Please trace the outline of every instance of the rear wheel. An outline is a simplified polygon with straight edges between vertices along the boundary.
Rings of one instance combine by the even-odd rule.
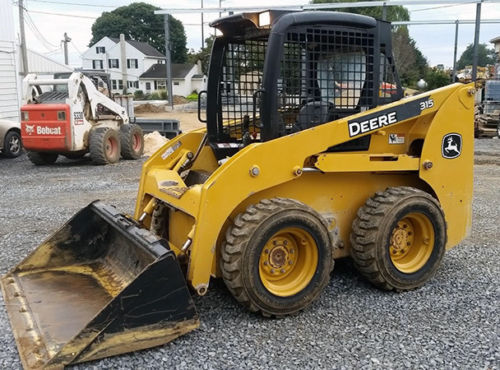
[[[44,152],[33,152],[29,151],[27,155],[31,162],[36,165],[47,165],[55,163],[58,157],[58,153]]]
[[[3,151],[4,155],[11,158],[18,157],[22,152],[22,143],[20,133],[16,131],[10,131],[5,135],[4,142]]]
[[[351,237],[351,254],[357,269],[373,284],[387,290],[410,290],[421,286],[434,275],[439,266],[444,254],[446,242],[446,226],[443,212],[438,203],[431,195],[415,188],[407,187],[388,188],[385,192],[376,193],[358,212],[357,217],[354,221]]]
[[[328,282],[333,265],[332,252],[332,244],[326,223],[318,213],[301,202],[284,198],[265,199],[256,204],[248,207],[246,211],[237,216],[233,225],[226,231],[226,238],[222,248],[221,268],[226,285],[235,298],[242,304],[255,312],[259,311],[266,316],[281,316],[294,313],[304,308],[317,298]]]
[[[125,124],[120,127],[121,156],[125,159],[137,159],[141,157],[143,153],[144,149],[144,139],[142,130],[140,126],[136,124]]]
[[[120,155],[120,142],[118,132],[112,128],[106,127],[99,127],[94,129],[90,132],[89,149],[92,161],[96,164],[101,165],[118,162]]]

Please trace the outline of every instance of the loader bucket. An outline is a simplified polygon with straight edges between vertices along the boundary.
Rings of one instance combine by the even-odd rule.
[[[100,201],[96,201],[80,211],[61,228],[1,280],[2,291],[24,369],[47,368],[60,368],[65,365],[77,363],[142,349],[163,344],[198,327],[199,319],[175,254],[169,249],[167,243]]]

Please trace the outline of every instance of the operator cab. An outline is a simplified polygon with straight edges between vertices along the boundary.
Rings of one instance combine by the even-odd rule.
[[[244,13],[230,16],[214,21],[211,25],[224,33],[214,41],[210,62],[207,93],[207,122],[208,141],[219,159],[229,156],[250,143],[270,140],[338,119],[400,99],[403,95],[392,57],[390,23],[355,14],[323,11],[313,12],[302,12],[272,10],[258,13]],[[330,150],[367,150],[370,140],[368,136]]]

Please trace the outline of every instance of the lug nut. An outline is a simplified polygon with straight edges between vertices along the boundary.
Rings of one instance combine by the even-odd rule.
[[[263,251],[267,254],[269,254],[269,250],[267,249],[266,249]]]
[[[265,261],[262,263],[266,266],[269,264],[267,263],[269,262]]]
[[[271,274],[274,274],[276,272],[274,271],[276,270],[272,269],[270,270]]]
[[[287,240],[284,240],[283,243],[285,246],[289,243],[288,242]]]
[[[291,260],[287,263],[290,265],[294,264],[293,263],[293,261]]]
[[[285,269],[280,269],[281,274],[282,273],[285,273]]]

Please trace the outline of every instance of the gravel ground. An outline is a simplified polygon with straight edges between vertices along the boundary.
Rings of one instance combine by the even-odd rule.
[[[474,222],[471,236],[447,254],[435,278],[421,289],[401,294],[382,292],[369,285],[355,272],[349,259],[337,262],[331,281],[319,300],[303,313],[280,320],[268,319],[249,313],[233,300],[221,281],[213,281],[207,296],[194,298],[202,320],[200,329],[161,347],[76,366],[75,369],[106,368],[138,369],[143,368],[251,368],[255,369],[286,368],[465,368],[500,369],[500,278],[499,213],[500,177],[499,156],[500,140],[476,140],[476,151],[481,154],[476,160],[475,175]],[[132,213],[140,174],[141,162],[123,161],[114,166],[95,167],[86,159],[76,162],[61,160],[51,167],[33,167],[26,156],[11,160],[0,158],[0,183],[3,189],[0,201],[0,273],[4,274],[74,213],[94,199],[102,199],[125,212]],[[6,313],[2,306],[0,313],[0,368],[16,369],[21,367]]]

